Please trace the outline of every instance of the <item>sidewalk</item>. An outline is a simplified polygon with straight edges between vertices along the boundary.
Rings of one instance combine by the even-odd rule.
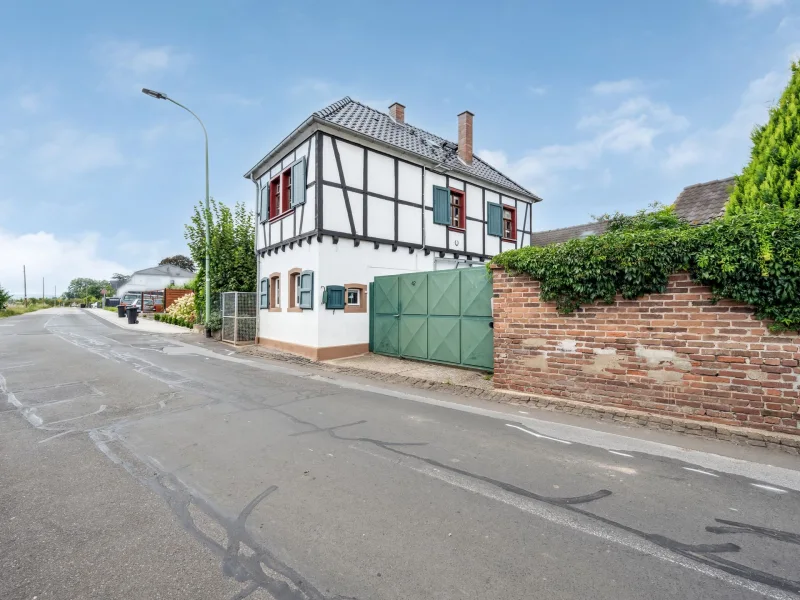
[[[145,318],[140,315],[138,324],[128,324],[127,318],[119,318],[116,312],[112,312],[102,309],[79,309],[105,320],[121,328],[135,331],[168,334],[192,334],[195,330],[187,328],[156,321],[150,316]]]

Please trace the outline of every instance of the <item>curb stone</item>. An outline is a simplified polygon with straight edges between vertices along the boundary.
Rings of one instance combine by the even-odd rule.
[[[490,390],[401,375],[390,374],[352,367],[345,367],[313,361],[299,356],[267,350],[256,346],[239,349],[239,353],[310,367],[325,371],[352,375],[374,380],[405,384],[417,388],[446,392],[456,396],[470,395],[505,404],[522,405],[557,412],[562,412],[607,421],[613,421],[633,426],[672,431],[680,434],[711,438],[730,443],[760,447],[793,455],[800,456],[800,436],[777,433],[719,424],[705,423],[650,413],[645,411],[628,409],[554,397],[502,390]]]

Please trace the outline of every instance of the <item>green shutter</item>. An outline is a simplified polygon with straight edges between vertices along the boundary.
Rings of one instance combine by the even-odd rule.
[[[269,309],[269,278],[262,278],[260,284],[260,309]]]
[[[299,307],[305,309],[313,309],[313,286],[314,276],[313,271],[304,271],[300,274],[299,281],[299,285],[300,289],[299,294]]]
[[[344,309],[345,305],[345,288],[342,286],[326,286],[326,309]]]
[[[294,207],[304,203],[306,194],[305,159],[304,157],[291,167],[291,180],[292,184],[291,189],[291,206]]]
[[[433,221],[437,224],[449,225],[451,213],[450,210],[450,194],[448,189],[442,187],[434,186],[433,191]]]
[[[502,216],[503,210],[501,205],[493,203],[487,203],[487,234],[493,236],[502,237],[503,233],[503,227]]]
[[[267,221],[269,218],[269,195],[270,185],[268,181],[265,186],[261,189],[260,198],[260,208],[259,212],[261,221]]]

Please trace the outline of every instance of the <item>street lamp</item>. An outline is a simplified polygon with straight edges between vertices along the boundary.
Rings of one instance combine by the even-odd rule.
[[[205,138],[205,209],[206,211],[205,224],[205,321],[206,331],[208,331],[210,316],[210,282],[209,259],[210,236],[209,223],[210,214],[209,199],[209,183],[208,138],[206,128],[201,120],[195,113],[185,106],[170,98],[166,94],[145,88],[141,91],[147,95],[156,99],[167,100],[184,109],[197,119],[203,130]]]

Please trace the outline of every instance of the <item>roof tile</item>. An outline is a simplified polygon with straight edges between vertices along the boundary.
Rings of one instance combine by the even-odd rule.
[[[449,171],[458,171],[495,184],[537,200],[541,199],[500,172],[475,155],[471,165],[467,165],[458,158],[456,144],[406,123],[398,123],[388,115],[346,97],[313,114],[317,117],[336,125],[350,129],[357,133],[371,137],[378,141],[438,162]]]

